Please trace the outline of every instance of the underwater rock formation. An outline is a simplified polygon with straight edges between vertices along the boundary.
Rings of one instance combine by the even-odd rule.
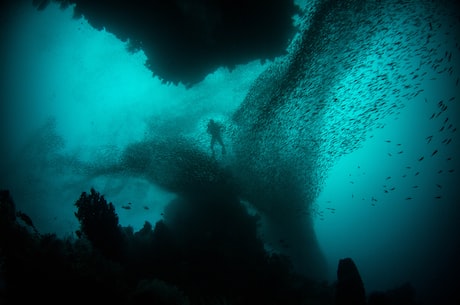
[[[358,305],[366,305],[366,296],[364,286],[359,272],[354,262],[351,258],[345,258],[339,260],[337,272],[337,280],[335,298],[335,305],[347,305],[351,304]]]
[[[84,16],[95,29],[105,29],[117,36],[120,40],[129,42],[131,51],[142,50],[147,56],[146,66],[156,75],[166,82],[182,83],[188,86],[196,84],[219,67],[227,67],[231,69],[238,64],[244,64],[256,59],[270,59],[286,53],[286,49],[296,30],[293,23],[293,16],[299,11],[293,0],[251,1],[240,0],[236,1],[177,0],[165,1],[106,1],[54,0],[64,7],[75,4],[74,13],[76,17]],[[48,0],[34,0],[37,9],[43,9],[52,1]]]

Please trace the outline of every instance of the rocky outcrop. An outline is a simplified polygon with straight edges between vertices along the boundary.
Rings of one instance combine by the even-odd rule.
[[[335,305],[366,305],[366,298],[364,286],[359,272],[354,262],[351,258],[344,258],[339,261],[337,273],[337,283],[335,297]]]

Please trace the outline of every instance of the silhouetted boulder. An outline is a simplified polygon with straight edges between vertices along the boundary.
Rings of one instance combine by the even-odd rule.
[[[337,273],[337,281],[335,301],[335,305],[366,305],[366,298],[364,286],[361,277],[357,268],[354,262],[351,258],[344,258],[339,261]]]

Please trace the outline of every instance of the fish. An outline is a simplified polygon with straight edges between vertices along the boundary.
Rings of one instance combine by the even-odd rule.
[[[431,141],[433,137],[432,135],[425,138],[429,141],[427,143],[429,144]]]
[[[437,150],[433,151],[433,152],[431,156],[435,156],[433,155],[437,154],[438,150]]]
[[[418,161],[422,161],[424,158],[424,156],[423,156],[419,158]]]

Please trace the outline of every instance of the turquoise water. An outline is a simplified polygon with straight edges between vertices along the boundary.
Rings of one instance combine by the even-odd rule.
[[[78,227],[73,205],[80,193],[94,187],[115,205],[121,224],[140,229],[146,219],[153,223],[160,219],[164,207],[176,195],[169,182],[156,175],[128,168],[127,174],[117,170],[117,161],[132,143],[167,142],[159,148],[168,152],[168,146],[188,145],[209,156],[209,136],[206,132],[207,121],[214,117],[225,124],[224,140],[228,146],[228,155],[217,154],[217,163],[234,169],[251,208],[262,213],[264,221],[262,228],[267,249],[288,253],[300,271],[314,269],[318,276],[329,281],[335,281],[337,263],[340,258],[353,257],[359,269],[367,290],[383,290],[411,281],[419,294],[458,287],[459,282],[451,277],[460,270],[454,258],[459,254],[459,142],[457,128],[460,114],[459,103],[459,16],[452,12],[448,2],[436,4],[421,2],[415,8],[395,0],[384,4],[357,1],[361,10],[335,4],[315,25],[317,32],[308,32],[309,18],[305,20],[287,55],[272,61],[241,64],[234,69],[220,68],[192,87],[162,83],[144,65],[146,58],[142,51],[133,54],[110,32],[94,30],[85,19],[72,19],[72,9],[61,10],[52,4],[42,12],[24,4],[7,19],[8,30],[4,32],[1,120],[1,188],[10,190],[19,209],[30,215],[40,232],[55,232],[62,236],[72,234]],[[177,162],[150,165],[166,177]],[[278,239],[286,240],[290,246],[287,250],[277,244]]]

